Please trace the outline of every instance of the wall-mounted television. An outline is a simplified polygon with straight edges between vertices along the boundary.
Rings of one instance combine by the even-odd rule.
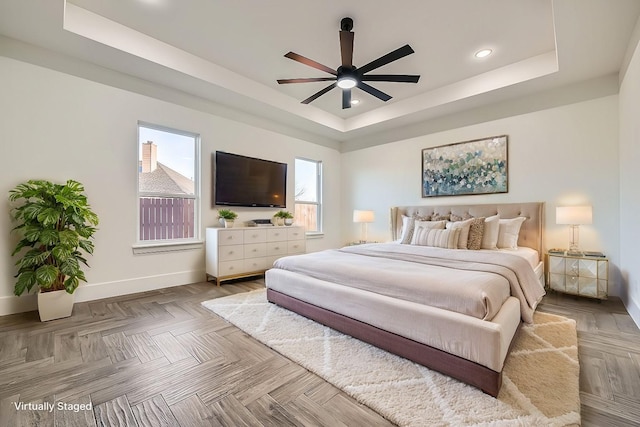
[[[287,164],[220,151],[216,151],[214,163],[214,205],[260,207],[269,207],[286,208]]]

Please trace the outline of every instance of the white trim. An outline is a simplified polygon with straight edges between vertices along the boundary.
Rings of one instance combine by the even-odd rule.
[[[640,304],[638,304],[632,297],[627,300],[627,304],[625,304],[627,310],[629,314],[634,321],[636,325],[640,328]]]
[[[134,244],[132,247],[133,253],[137,255],[172,252],[190,250],[202,249],[204,241],[200,240],[174,241],[163,240],[149,243],[144,243]]]
[[[79,286],[75,293],[75,302],[84,302],[153,290],[201,282],[206,281],[206,275],[204,270],[192,270],[137,278],[91,284],[83,284]],[[0,316],[14,314],[24,312],[37,310],[37,294],[28,294],[30,295],[0,297]]]

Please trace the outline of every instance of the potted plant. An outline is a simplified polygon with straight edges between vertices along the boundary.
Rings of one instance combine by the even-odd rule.
[[[280,210],[274,216],[276,225],[292,225],[294,216],[289,212],[288,211]]]
[[[94,246],[92,240],[99,218],[91,209],[83,192],[84,188],[82,184],[71,179],[64,184],[57,184],[43,180],[30,180],[10,190],[9,201],[18,203],[11,211],[11,216],[18,224],[11,230],[20,234],[20,238],[11,256],[22,255],[16,263],[18,270],[14,291],[15,296],[28,292],[35,286],[39,287],[38,305],[41,321],[45,321],[70,316],[73,308],[73,293],[77,289],[80,280],[87,281],[79,263],[89,266],[83,254],[93,254]]]
[[[219,221],[223,224],[225,228],[229,228],[233,227],[235,219],[237,218],[238,214],[228,209],[219,209],[218,212],[218,217]]]

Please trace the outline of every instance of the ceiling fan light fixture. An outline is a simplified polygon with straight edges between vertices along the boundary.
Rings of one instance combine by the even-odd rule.
[[[342,89],[350,89],[356,86],[358,82],[357,81],[357,80],[351,77],[340,77],[337,82],[337,86],[341,88]]]

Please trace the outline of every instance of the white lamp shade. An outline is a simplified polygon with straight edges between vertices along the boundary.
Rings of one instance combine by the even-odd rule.
[[[573,225],[592,224],[592,206],[571,206],[569,207],[556,207],[556,224]]]
[[[353,222],[358,223],[369,223],[374,222],[375,218],[374,211],[366,210],[354,210],[353,213]]]

